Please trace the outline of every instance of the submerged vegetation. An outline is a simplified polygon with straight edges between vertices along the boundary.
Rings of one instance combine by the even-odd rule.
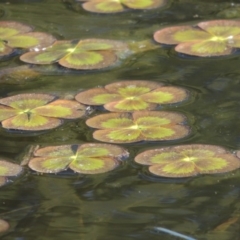
[[[211,21],[201,22],[194,26],[182,25],[184,26],[176,26],[164,28],[155,32],[154,37],[155,41],[163,44],[176,45],[175,50],[180,53],[197,56],[204,57],[227,55],[231,54],[236,48],[240,48],[240,21],[234,20],[213,20]]]

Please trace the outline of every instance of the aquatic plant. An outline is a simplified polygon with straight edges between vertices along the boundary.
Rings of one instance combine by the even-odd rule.
[[[34,158],[30,159],[29,163],[29,167],[35,171],[45,173],[57,173],[66,169],[69,168],[76,172],[86,174],[94,174],[107,172],[112,170],[118,166],[122,158],[128,157],[128,152],[124,149],[120,147],[108,144],[101,144],[89,143],[87,144],[73,145],[51,146],[43,148],[38,149],[34,154]]]
[[[0,84],[1,82],[17,84],[18,83],[22,83],[23,81],[32,79],[37,77],[41,74],[40,73],[33,69],[31,66],[27,65],[24,65],[15,67],[8,68],[4,68],[0,70]]]
[[[82,7],[86,10],[91,12],[102,13],[112,13],[121,12],[125,11],[129,9],[137,9],[141,10],[146,9],[151,9],[160,7],[166,4],[166,0],[80,0],[81,2],[84,1],[86,2],[82,4]]]
[[[89,105],[104,105],[104,108],[110,111],[115,112],[130,112],[140,110],[152,110],[156,108],[158,104],[167,104],[180,102],[184,100],[188,97],[188,92],[184,89],[179,87],[169,86],[164,86],[163,84],[149,81],[122,81],[106,85],[104,88],[95,88],[81,92],[75,96],[75,99],[81,103]]]
[[[100,39],[86,39],[79,41],[57,41],[51,46],[45,50],[36,52],[29,52],[22,55],[19,59],[25,62],[35,64],[49,64],[57,62],[62,66],[69,68],[76,69],[87,69],[85,70],[94,69],[99,69],[108,67],[114,64],[118,60],[117,51],[124,51],[127,47],[127,45],[119,41]]]
[[[10,226],[9,226],[8,222],[4,221],[6,220],[0,219],[0,233],[4,232],[8,230]]]
[[[17,176],[22,170],[22,167],[16,164],[9,162],[5,160],[1,159],[0,162],[0,186],[4,185],[7,181],[7,177],[13,176]],[[0,224],[1,226],[1,222]]]
[[[229,152],[225,149],[219,146],[199,144],[188,144],[190,145],[185,145],[169,147],[164,147],[145,151],[139,154],[135,158],[135,162],[145,165],[150,165],[149,170],[152,173],[159,176],[177,178],[195,176],[201,174],[207,174],[222,173],[232,171],[240,167],[240,162],[238,158],[233,154]]]
[[[101,129],[97,130],[93,133],[93,137],[97,140],[105,142],[124,143],[129,143],[143,141],[156,141],[173,140],[182,138],[187,136],[190,132],[189,127],[182,124],[186,121],[185,116],[179,113],[174,112],[158,111],[139,111],[131,113],[114,113],[102,114],[91,118],[86,121],[86,124],[91,127]]]
[[[62,119],[73,119],[78,118],[83,116],[85,112],[85,107],[79,103],[75,101],[69,100],[56,99],[56,97],[48,94],[43,94],[29,93],[27,94],[21,94],[1,99],[0,100],[0,120],[2,123],[3,128],[21,130],[28,130],[32,131],[43,130],[54,128],[62,124],[63,123]]]
[[[175,48],[176,51],[181,53],[203,57],[218,56],[231,54],[235,48],[240,48],[240,21],[228,20],[212,20],[212,21],[199,22],[196,26],[176,26],[164,28],[155,32],[154,37],[155,41],[164,44],[178,45]]]
[[[12,21],[1,21],[0,24],[0,57],[3,56],[9,55],[14,52],[15,48],[31,49],[35,49],[39,50],[46,47],[50,46],[56,39],[51,35],[46,33],[40,32],[33,32],[33,28],[27,25],[20,23]]]

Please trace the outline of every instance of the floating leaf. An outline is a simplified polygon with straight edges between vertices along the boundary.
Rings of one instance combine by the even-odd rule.
[[[231,54],[235,48],[240,48],[240,21],[226,20],[215,20],[211,21],[201,22],[194,26],[182,26],[170,27],[159,30],[154,33],[154,37],[155,41],[165,44],[178,44],[175,48],[176,51],[185,54],[205,57],[208,56],[218,56]]]
[[[4,185],[6,182],[6,177],[11,176],[16,176],[22,171],[22,167],[18,165],[4,160],[0,160],[0,186]]]
[[[240,162],[238,158],[233,154],[227,151],[223,148],[219,146],[208,145],[200,144],[192,144],[190,145],[186,145],[170,147],[164,147],[162,148],[149,150],[141,153],[135,157],[135,161],[141,164],[150,165],[149,170],[152,173],[159,176],[168,177],[172,177],[176,178],[181,177],[187,177],[194,176],[200,174],[205,174],[222,173],[232,171],[240,167]]]
[[[50,47],[43,51],[35,52],[29,52],[22,55],[20,59],[25,62],[35,64],[50,64],[56,62],[63,66],[68,68],[79,69],[99,69],[107,67],[112,65],[118,60],[117,53],[120,51],[125,50],[127,45],[122,43],[118,41],[99,39],[86,39],[78,42],[74,41],[57,41]]]
[[[102,13],[111,13],[122,12],[128,9],[148,9],[157,8],[162,6],[165,5],[166,0],[85,0],[88,1],[81,6],[86,10],[91,12]]]
[[[105,86],[105,88],[96,88],[81,92],[75,96],[76,100],[82,103],[89,105],[104,105],[104,108],[110,111],[117,112],[128,112],[140,110],[152,110],[156,108],[157,104],[167,104],[174,103],[182,101],[186,99],[188,95],[187,91],[179,87],[163,86],[164,84],[147,81],[123,81],[121,82],[113,83]]]
[[[54,128],[62,124],[62,118],[69,119],[73,119],[78,118],[83,116],[85,112],[85,107],[77,102],[69,100],[55,100],[55,96],[50,95],[46,94],[20,94],[14,96],[8,97],[0,100],[0,118],[3,127],[8,129],[27,130],[44,130]]]
[[[38,32],[32,32],[32,28],[29,26],[25,25],[21,23],[10,21],[4,21],[0,22],[0,56],[3,56],[11,54],[14,50],[14,48],[35,48],[38,50],[49,46],[56,40],[52,35],[44,33]]]
[[[8,222],[4,221],[6,220],[0,219],[0,233],[4,232],[8,230],[10,226],[9,226]]]
[[[40,32],[29,32],[31,33],[20,34],[13,36],[7,39],[8,43],[7,42],[8,46],[9,46],[13,48],[34,48],[34,50],[39,50],[47,47],[54,43],[57,40],[51,35],[46,33]]]
[[[123,143],[128,143],[142,141],[154,141],[173,140],[182,138],[187,136],[190,132],[189,127],[185,126],[182,123],[187,120],[182,114],[174,112],[167,112],[163,111],[159,112],[153,111],[138,111],[140,112],[126,113],[112,113],[99,115],[89,119],[86,122],[87,125],[91,127],[101,129],[95,131],[93,135],[94,138],[100,141],[106,142]]]
[[[35,157],[29,161],[29,167],[37,172],[52,173],[56,173],[69,168],[76,172],[86,174],[91,174],[102,173],[110,171],[115,168],[119,165],[119,160],[124,157],[128,157],[128,152],[122,148],[117,146],[106,144],[98,144],[88,143],[90,144],[74,145],[52,146],[38,149],[35,153]]]

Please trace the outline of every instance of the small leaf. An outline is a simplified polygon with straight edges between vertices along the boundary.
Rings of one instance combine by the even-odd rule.
[[[20,34],[13,36],[7,39],[8,45],[9,46],[13,48],[33,48],[42,49],[47,47],[54,43],[56,40],[52,35],[46,33],[38,32],[29,32],[31,33]]]
[[[59,64],[63,66],[68,68],[79,69],[87,69],[85,70],[94,69],[99,69],[103,68],[108,67],[117,61],[117,57],[114,52],[110,51],[85,51],[78,53],[72,53],[67,55],[59,60]]]
[[[202,42],[190,42],[182,43],[176,46],[175,49],[178,52],[190,55],[200,56],[203,57],[218,56],[227,55],[231,53],[232,52],[232,48],[226,46],[226,42],[205,41],[204,41]]]
[[[96,88],[92,89],[78,93],[75,97],[76,100],[82,103],[89,105],[102,105],[111,101],[114,101],[122,99],[122,97],[117,94],[113,94],[109,93],[103,88]]]
[[[56,100],[44,106],[41,106],[36,108],[31,112],[33,112],[42,116],[48,117],[61,118],[69,119],[73,119],[81,117],[85,114],[85,107],[79,103],[75,101],[67,100]]]
[[[20,114],[6,120],[2,121],[2,125],[3,127],[8,129],[25,130],[32,131],[45,130],[55,128],[61,125],[62,123],[62,121],[58,119],[54,118],[49,118],[45,117],[32,113],[23,113],[25,114]]]
[[[10,226],[9,226],[8,222],[4,221],[6,220],[0,219],[0,233],[4,232],[8,230]]]
[[[17,110],[14,109],[10,107],[2,105],[0,105],[0,121],[7,119],[16,115],[17,114]]]
[[[190,26],[176,26],[172,27],[164,28],[160,30],[159,30],[154,33],[154,40],[160,43],[165,44],[169,44],[173,45],[174,44],[178,44],[184,42],[188,42],[204,40],[208,39],[212,36],[210,34],[205,32],[198,29],[196,29]]]
[[[69,157],[65,157],[57,156],[56,158],[52,157],[48,157],[42,158],[39,157],[31,159],[29,163],[29,166],[32,170],[43,173],[57,173],[66,169],[71,160]]]
[[[15,176],[19,174],[22,170],[22,167],[18,165],[4,160],[0,160],[0,175],[1,177],[6,176]]]
[[[126,5],[128,8],[135,9],[150,9],[160,7],[164,5],[165,5],[166,1],[167,0],[121,0],[122,4]]]
[[[5,40],[9,37],[16,35],[16,34],[29,32],[33,30],[32,27],[28,26],[29,25],[24,25],[24,24],[12,21],[1,21],[0,24],[0,33],[1,39]]]
[[[10,47],[6,45],[6,43],[0,40],[0,58],[1,56],[5,56],[9,55],[14,52],[14,51],[15,50]]]
[[[38,157],[51,157],[66,156],[73,155],[74,153],[71,147],[71,145],[63,145],[59,146],[51,146],[38,149],[37,150],[35,153],[34,151],[34,155]]]
[[[119,164],[119,162],[117,160],[110,158],[105,157],[104,159],[96,158],[91,158],[85,157],[83,158],[77,159],[72,162],[69,166],[73,171],[84,174],[94,174],[107,172],[112,170],[118,166]]]
[[[28,94],[20,94],[0,99],[0,104],[12,107],[13,108],[20,110],[26,110],[35,108],[43,105],[55,99],[55,96],[46,94],[31,94],[26,93]]]
[[[93,1],[89,1],[83,4],[82,3],[82,7],[86,10],[91,12],[102,13],[111,13],[120,12],[124,11],[124,8],[120,2],[121,1],[108,0],[102,1],[104,0],[91,0]]]

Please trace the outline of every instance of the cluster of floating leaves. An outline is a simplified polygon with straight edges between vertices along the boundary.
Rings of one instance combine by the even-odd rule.
[[[27,25],[20,23],[12,21],[1,21],[0,24],[0,57],[9,55],[13,53],[16,48],[30,49],[31,50],[37,49],[37,50],[45,48],[51,45],[56,39],[51,35],[46,33],[40,32],[33,32],[33,28]]]
[[[49,47],[44,50],[35,52],[28,52],[22,55],[20,58],[22,61],[33,64],[50,64],[58,62],[62,66],[69,68],[86,70],[106,68],[116,63],[118,59],[118,52],[125,52],[128,48],[127,44],[123,43],[119,41],[100,39],[84,39],[86,40],[74,41],[56,41],[53,45]]]
[[[164,28],[155,32],[154,37],[155,41],[163,44],[167,44],[176,45],[175,50],[180,53],[197,56],[203,57],[218,56],[231,54],[236,48],[240,48],[240,21],[228,20],[215,20],[211,21],[199,22],[196,26],[176,26]]]
[[[76,172],[84,174],[94,174],[107,172],[112,170],[117,167],[122,159],[128,157],[128,152],[124,149],[120,147],[108,144],[103,144],[87,143],[89,144],[75,145],[49,146],[50,147],[41,148],[35,151],[34,158],[30,159],[29,163],[29,167],[35,171],[45,173],[57,173],[66,169],[69,168]]]
[[[110,13],[123,12],[130,9],[135,9],[139,10],[150,9],[161,7],[165,5],[166,1],[167,0],[78,0],[81,2],[86,2],[82,4],[82,7],[87,11],[99,13]]]
[[[143,110],[151,110],[155,109],[158,105],[162,105],[175,103],[180,102],[188,98],[188,92],[184,89],[179,87],[169,86],[164,86],[163,84],[149,81],[123,81],[106,85],[104,88],[96,88],[84,91],[76,95],[76,100],[83,104],[92,105],[104,105],[104,108],[110,111],[115,112],[129,112]]]
[[[22,171],[22,167],[18,165],[2,159],[0,161],[0,186],[4,185],[7,181],[7,177],[16,176]]]
[[[3,128],[10,129],[23,130],[34,131],[50,129],[60,126],[63,122],[62,119],[74,119],[82,117],[85,113],[85,106],[77,102],[72,100],[58,99],[57,100],[55,96],[47,94],[41,94],[30,93],[26,94],[21,94],[1,99],[0,100],[0,119]]]
[[[186,117],[180,113],[163,111],[137,111],[132,113],[114,113],[102,114],[91,118],[86,121],[86,124],[91,127],[99,129],[93,133],[93,137],[97,140],[105,142],[116,143],[129,143],[143,141],[155,141],[174,140],[182,138],[187,136],[191,132],[188,126],[184,125],[184,122],[186,122]]]
[[[195,176],[201,174],[207,174],[222,173],[232,171],[240,167],[240,162],[238,158],[234,154],[229,152],[223,148],[219,146],[199,144],[193,144],[189,145],[186,145],[169,147],[165,147],[157,149],[148,150],[141,153],[135,157],[135,162],[145,165],[150,165],[149,170],[152,173],[159,176],[177,178]]]

